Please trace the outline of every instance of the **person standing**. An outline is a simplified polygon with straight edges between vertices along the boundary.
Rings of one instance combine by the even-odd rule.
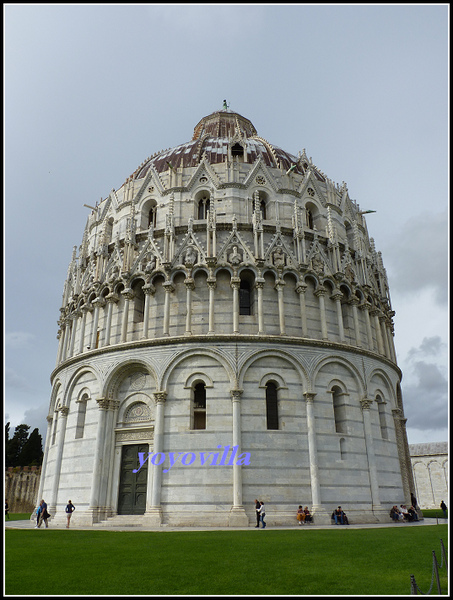
[[[38,506],[36,510],[36,524],[35,528],[40,528],[40,527],[42,523],[42,507],[43,499]]]
[[[50,516],[48,512],[47,511],[47,505],[43,498],[37,510],[37,528],[40,528],[43,520],[45,524],[45,528],[48,528],[48,519]]]
[[[10,519],[9,512],[9,507],[7,499],[5,499],[5,519]]]
[[[263,502],[261,500],[260,505],[260,507],[259,512],[260,518],[262,525],[263,530],[266,526],[266,524],[264,520],[265,514],[265,507]]]
[[[260,520],[260,503],[258,499],[255,499],[255,503],[256,519],[256,524],[255,528],[259,528]]]
[[[69,500],[67,505],[65,509],[65,511],[67,515],[67,523],[66,528],[69,528],[70,522],[71,517],[73,512],[75,509],[74,505],[73,505],[71,500]]]
[[[443,500],[442,500],[440,504],[440,508],[442,509],[444,516],[444,518],[447,518],[447,507]]]

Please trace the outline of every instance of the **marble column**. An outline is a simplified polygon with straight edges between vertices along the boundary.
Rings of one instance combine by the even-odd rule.
[[[357,346],[362,346],[361,336],[360,331],[360,327],[358,315],[358,305],[360,301],[357,297],[352,297],[349,301],[349,303],[352,307],[354,327],[355,338]]]
[[[107,412],[109,405],[109,400],[105,398],[100,398],[96,400],[99,409],[93,464],[93,472],[89,510],[91,517],[93,523],[98,522],[100,517],[101,494],[102,494],[101,488],[103,476],[104,459],[104,449],[106,441],[106,428]]]
[[[338,329],[339,333],[339,338],[340,342],[345,343],[344,325],[343,321],[341,301],[343,294],[340,290],[336,289],[331,296],[331,298],[335,303],[337,314]]]
[[[69,408],[65,406],[61,406],[56,410],[59,414],[58,423],[56,456],[54,470],[54,476],[52,484],[52,490],[50,499],[48,512],[53,515],[55,515],[57,509],[58,491],[60,478],[65,436],[66,432],[67,419]]]
[[[162,521],[161,494],[162,472],[163,466],[151,464],[148,467],[152,469],[152,485],[151,506],[146,511],[147,522],[152,522],[156,525],[160,525]],[[167,393],[164,390],[153,393],[155,402],[154,447],[154,456],[163,451],[164,433],[164,412]]]
[[[185,335],[192,336],[192,291],[194,290],[195,286],[193,278],[189,277],[184,280],[186,288],[186,328]]]
[[[82,313],[82,320],[80,333],[79,344],[79,354],[83,353],[84,349],[85,337],[85,333],[87,314],[93,310],[92,304],[88,303],[81,307]]]
[[[379,497],[379,488],[377,467],[371,423],[371,408],[373,404],[373,400],[365,398],[360,401],[362,410],[367,458],[369,475],[372,506],[372,510],[382,510]]]
[[[368,349],[374,351],[375,347],[373,338],[370,318],[370,314],[371,304],[368,302],[364,302],[360,307],[363,311],[365,318],[366,327],[368,342]]]
[[[302,337],[308,338],[308,332],[307,319],[305,299],[305,293],[308,286],[303,282],[299,282],[296,287],[296,291],[299,295],[301,322]]]
[[[398,455],[400,466],[405,503],[407,506],[412,504],[410,493],[411,491],[415,491],[415,487],[413,477],[412,467],[407,439],[406,428],[407,419],[405,418],[401,409],[397,408],[392,410],[392,412],[394,423],[395,433]]]
[[[374,320],[378,350],[379,354],[383,355],[385,354],[380,325],[379,318],[380,311],[377,309],[373,309],[370,313],[370,314],[374,319]]]
[[[255,287],[257,291],[257,297],[258,319],[258,334],[265,334],[265,330],[263,308],[263,290],[265,282],[264,278],[256,278],[255,283]]]
[[[105,336],[104,345],[109,347],[111,340],[111,327],[113,312],[113,307],[118,301],[118,297],[115,293],[111,293],[106,296],[107,305],[107,318],[105,332]]]
[[[215,334],[215,301],[216,277],[207,277],[207,284],[209,291],[209,298],[208,321],[208,334]]]
[[[319,286],[317,290],[313,294],[318,297],[319,302],[319,306],[321,329],[322,340],[327,340],[328,338],[326,317],[325,308],[325,303],[324,298],[327,292],[326,288],[323,286]]]
[[[149,336],[149,321],[150,305],[151,299],[154,295],[156,291],[155,287],[150,283],[144,285],[142,289],[145,295],[144,315],[143,326],[143,332],[142,334],[144,339],[147,339]]]
[[[164,309],[163,328],[163,336],[169,336],[170,316],[170,295],[175,289],[171,281],[166,281],[162,284],[165,291]]]
[[[231,277],[230,284],[233,290],[233,333],[239,333],[239,299],[240,277]]]
[[[124,304],[122,317],[121,328],[121,340],[120,338],[121,343],[127,342],[128,325],[129,313],[129,308],[130,302],[134,297],[134,293],[132,289],[128,288],[120,292],[124,298]]]
[[[98,342],[97,335],[98,331],[99,315],[100,308],[105,305],[105,301],[102,297],[98,297],[93,301],[94,311],[93,325],[92,332],[91,342],[90,346],[92,350],[98,347]]]
[[[44,452],[41,470],[40,482],[38,491],[37,502],[39,503],[43,496],[43,489],[45,477],[46,476],[47,460],[51,439],[51,432],[53,420],[51,416],[47,416],[46,421],[47,419],[47,427],[45,447]]]
[[[277,291],[278,302],[279,320],[280,335],[286,335],[285,323],[284,302],[284,294],[283,290],[285,285],[285,283],[282,279],[278,279],[275,283],[275,288]]]
[[[320,485],[318,466],[317,448],[316,427],[314,412],[314,398],[317,393],[309,392],[303,393],[306,403],[307,425],[307,432],[309,459],[310,475],[312,498],[312,512],[316,517],[316,521],[322,523],[327,522],[328,515],[326,511],[322,506],[321,502]]]
[[[243,507],[242,488],[242,466],[234,463],[233,466],[233,504],[229,515],[228,522],[229,526],[248,526],[248,518]],[[233,419],[233,430],[232,434],[233,442],[233,446],[238,446],[236,457],[239,457],[242,451],[241,448],[241,397],[244,390],[235,389],[231,391]]]
[[[71,327],[70,329],[71,333],[69,349],[69,357],[75,356],[74,355],[74,349],[76,333],[76,327],[79,314],[80,311],[76,310],[71,316]]]

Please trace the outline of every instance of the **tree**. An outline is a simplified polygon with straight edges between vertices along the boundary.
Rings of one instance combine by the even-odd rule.
[[[43,458],[42,437],[39,433],[39,429],[35,428],[24,445],[17,458],[17,466],[40,466]]]

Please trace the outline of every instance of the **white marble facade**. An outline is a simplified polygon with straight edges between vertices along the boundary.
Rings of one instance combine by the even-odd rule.
[[[91,211],[79,249],[75,247],[64,286],[57,363],[53,374],[41,492],[58,520],[69,498],[77,505],[78,523],[95,523],[122,513],[154,525],[245,525],[254,523],[254,498],[265,501],[268,524],[291,523],[299,504],[309,505],[318,522],[330,522],[331,511],[340,503],[353,521],[386,521],[392,504],[409,503],[414,488],[400,386],[401,377],[393,343],[393,315],[383,259],[368,234],[363,210],[350,198],[346,184],[334,185],[303,152],[296,157],[260,138],[249,120],[225,108],[199,121],[192,141],[148,158],[125,182]],[[148,459],[137,473],[139,452]]]
[[[448,500],[449,496],[448,489],[448,442],[434,442],[428,443],[412,444],[409,446],[415,486],[417,502],[421,509],[439,509],[442,499],[448,505]]]

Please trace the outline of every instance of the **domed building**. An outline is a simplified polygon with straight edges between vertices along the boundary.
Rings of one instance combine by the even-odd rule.
[[[77,523],[136,522],[151,526],[170,525],[254,526],[256,497],[265,502],[268,525],[293,524],[298,504],[309,505],[316,523],[329,523],[332,510],[341,504],[352,522],[388,521],[392,504],[409,503],[414,488],[393,335],[392,311],[386,274],[381,257],[367,231],[363,210],[350,198],[345,184],[336,185],[302,152],[296,157],[260,137],[251,122],[225,105],[196,124],[192,141],[151,156],[118,189],[113,191],[90,212],[80,248],[75,247],[65,283],[59,324],[57,365],[51,376],[52,389],[40,496],[45,498],[55,519],[63,521],[68,498],[76,505]]]

